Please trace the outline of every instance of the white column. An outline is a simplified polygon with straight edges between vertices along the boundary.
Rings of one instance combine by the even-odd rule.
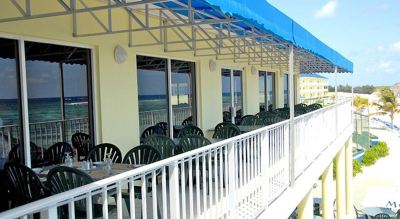
[[[341,148],[335,158],[336,164],[336,215],[337,213],[336,218],[339,219],[343,219],[345,218],[346,206],[345,191],[346,193],[345,186],[345,149]]]
[[[21,91],[22,121],[23,125],[22,129],[24,146],[23,148],[20,148],[20,150],[24,150],[24,155],[25,165],[29,167],[31,167],[30,141],[29,120],[28,108],[27,79],[26,73],[25,44],[23,40],[21,40],[17,43],[19,43],[19,47],[20,73],[20,83]]]
[[[345,181],[346,193],[346,213],[348,218],[353,218],[354,209],[353,206],[353,191],[352,187],[353,173],[353,168],[352,149],[352,144],[350,144],[350,140],[346,140],[345,151],[345,159],[346,177]]]
[[[323,173],[322,177],[322,214],[324,219],[333,219],[333,214],[334,208],[333,207],[334,200],[332,191],[333,191],[332,185],[333,183],[333,162],[331,162],[328,166]]]
[[[298,207],[298,219],[312,219],[314,218],[313,205],[312,188],[311,188],[303,199],[300,203]]]
[[[289,139],[290,137],[289,143],[290,141],[290,170],[291,168],[290,175],[290,185],[294,187],[294,177],[295,179],[294,172],[294,165],[295,167],[294,160],[295,160],[294,153],[295,155],[294,148],[294,97],[294,50],[293,45],[289,45],[289,84],[288,88],[289,96],[290,118],[290,122],[289,126],[290,130],[289,132],[290,134]]]

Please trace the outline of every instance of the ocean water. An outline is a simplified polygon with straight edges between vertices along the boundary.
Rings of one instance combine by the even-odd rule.
[[[61,103],[60,98],[38,98],[34,99],[28,99],[29,123],[35,123],[62,120]],[[19,125],[19,105],[18,100],[14,99],[0,99],[0,126],[15,125]],[[83,118],[88,117],[88,97],[71,97],[65,99],[64,103],[65,107],[65,118],[68,119]]]

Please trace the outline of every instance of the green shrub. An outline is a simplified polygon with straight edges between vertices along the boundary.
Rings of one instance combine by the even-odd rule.
[[[362,160],[362,164],[366,166],[370,166],[376,163],[377,158],[378,160],[378,156],[376,152],[376,151],[371,148],[370,148],[366,150],[365,149],[364,155]]]
[[[376,160],[377,160],[382,157],[388,156],[389,152],[389,149],[386,142],[380,141],[379,141],[377,145],[365,150],[363,159],[362,160],[362,164],[366,166],[370,166],[374,164],[375,164]]]
[[[362,173],[363,171],[362,172],[362,167],[360,163],[358,161],[354,160],[353,161],[353,177],[357,175],[358,173]]]

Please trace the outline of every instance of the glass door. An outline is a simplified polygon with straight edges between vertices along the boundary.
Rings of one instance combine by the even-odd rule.
[[[242,70],[226,69],[221,69],[222,86],[222,90],[223,118],[224,122],[232,122],[236,123],[242,117],[243,113],[243,103],[242,98],[243,100],[242,85]]]

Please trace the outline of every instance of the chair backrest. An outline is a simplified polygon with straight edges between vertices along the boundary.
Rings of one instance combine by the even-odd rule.
[[[32,163],[36,163],[34,162],[37,161],[42,160],[42,154],[44,154],[43,149],[32,142],[30,142],[31,157]],[[11,149],[8,156],[8,161],[12,161],[19,162],[21,161],[20,146],[20,144],[18,144],[11,148]]]
[[[92,160],[93,162],[104,161],[104,158],[105,160],[107,154],[110,154],[110,158],[112,159],[113,163],[121,163],[122,159],[122,154],[119,148],[116,146],[112,144],[108,143],[103,143],[96,146],[91,150],[89,152],[86,158],[86,160]]]
[[[227,139],[241,134],[241,132],[239,128],[237,126],[232,124],[233,125],[225,126],[219,129],[214,133],[214,137],[212,138],[221,139]]]
[[[161,160],[161,154],[158,150],[151,146],[147,145],[141,145],[135,147],[128,151],[123,160],[123,163],[132,164],[148,164]]]
[[[161,127],[164,131],[164,133],[167,133],[168,129],[168,123],[166,122],[160,122],[158,123],[154,126],[158,126]]]
[[[181,130],[180,131],[178,135],[178,138],[181,138],[187,135],[193,135],[191,134],[202,136],[204,136],[203,131],[199,128],[193,125],[189,125],[185,127]]]
[[[194,117],[190,116],[184,120],[183,121],[181,125],[185,126],[190,125],[194,124],[193,123],[193,118]]]
[[[241,119],[240,125],[244,125],[248,126],[255,125],[255,120],[256,122],[257,117],[253,115],[245,115],[247,116],[243,116]]]
[[[162,127],[155,125],[156,126],[151,126],[145,129],[142,133],[140,138],[141,142],[145,142],[144,141],[147,137],[155,134],[162,135],[166,135],[166,133]]]
[[[231,122],[231,113],[228,111],[223,111],[223,122]]]
[[[224,122],[217,124],[214,129],[214,133],[212,138],[216,138],[216,134],[219,129],[226,126],[233,125],[235,125],[230,122]]]
[[[82,133],[76,133],[72,135],[71,140],[72,145],[77,151],[78,160],[83,160],[83,158],[81,159],[80,157],[86,157],[89,151],[93,148],[93,144],[91,142],[90,137],[88,134]]]
[[[202,136],[194,135],[186,135],[185,137],[181,138],[179,144],[175,153],[176,154],[183,153],[192,150],[208,145],[212,144],[211,143],[208,139]]]
[[[52,194],[56,194],[64,192],[84,185],[94,182],[94,181],[89,175],[84,172],[74,168],[64,166],[60,166],[50,170],[47,176],[47,182],[50,190]],[[85,199],[74,202],[77,210],[86,210],[86,203]]]
[[[29,168],[23,165],[16,162],[10,162],[6,163],[4,169],[7,175],[12,195],[12,197],[15,201],[17,205],[21,205],[46,197],[45,190],[37,175]]]
[[[390,219],[391,218],[388,214],[382,213],[376,215],[372,218],[375,219]]]
[[[46,150],[46,154],[45,158],[51,163],[49,164],[60,164],[64,163],[65,158],[65,154],[66,152],[70,152],[71,153],[70,155],[72,156],[72,148],[69,143],[63,142],[59,142],[54,144]]]
[[[154,135],[147,137],[144,141],[144,145],[148,145],[153,147],[157,149],[161,154],[163,159],[166,158],[173,156],[173,152],[175,148],[175,144],[173,140],[172,140],[168,137],[161,135]]]

